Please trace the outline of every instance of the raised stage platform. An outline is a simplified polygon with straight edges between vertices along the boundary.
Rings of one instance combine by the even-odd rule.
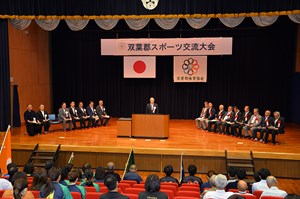
[[[27,161],[31,151],[38,142],[44,149],[54,148],[61,143],[61,152],[58,159],[58,166],[65,165],[72,152],[75,152],[74,166],[81,166],[83,162],[91,162],[94,167],[99,166],[104,166],[109,161],[115,161],[117,169],[123,169],[131,149],[134,149],[136,163],[139,169],[145,171],[161,171],[164,165],[168,164],[172,164],[177,172],[179,170],[180,158],[182,152],[184,156],[184,165],[192,163],[197,164],[199,173],[205,173],[211,169],[221,173],[226,173],[225,150],[232,156],[249,156],[250,151],[253,151],[254,162],[256,170],[265,167],[269,168],[273,174],[279,177],[296,178],[300,178],[300,126],[292,124],[288,124],[284,135],[279,135],[278,140],[280,145],[263,144],[245,139],[240,139],[229,136],[210,133],[202,130],[196,129],[194,120],[170,120],[170,131],[168,140],[142,139],[122,138],[117,136],[117,119],[111,119],[109,126],[80,130],[76,130],[65,132],[61,132],[61,124],[50,127],[54,132],[33,137],[29,137],[24,126],[20,128],[12,128],[12,139],[13,161],[20,165],[24,165]]]

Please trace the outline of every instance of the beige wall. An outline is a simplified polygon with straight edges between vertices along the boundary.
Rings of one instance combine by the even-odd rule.
[[[49,33],[43,30],[36,25],[33,20],[31,24],[25,31],[18,30],[9,24],[9,42],[10,64],[10,75],[15,80],[10,84],[18,85],[20,108],[21,121],[24,122],[23,115],[27,104],[32,104],[35,111],[38,110],[39,104],[44,103],[46,110],[51,110],[51,89],[49,57]]]

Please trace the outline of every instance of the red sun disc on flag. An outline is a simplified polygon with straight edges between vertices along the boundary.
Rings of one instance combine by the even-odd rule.
[[[135,72],[140,74],[144,72],[146,70],[146,66],[145,62],[144,62],[140,60],[136,61],[133,65],[133,68]]]

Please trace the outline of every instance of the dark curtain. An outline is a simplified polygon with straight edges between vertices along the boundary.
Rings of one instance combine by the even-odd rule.
[[[0,131],[6,131],[7,128],[10,123],[10,72],[9,57],[8,36],[8,30],[7,21],[6,19],[4,20],[0,20]]]
[[[266,1],[258,0],[181,0],[160,0],[158,6],[153,10],[148,10],[144,8],[141,0],[61,0],[57,1],[37,0],[1,0],[0,15],[25,15],[29,16],[48,15],[56,16],[77,15],[99,16],[102,15],[166,15],[175,14],[173,15],[183,14],[187,15],[192,14],[225,14],[242,13],[255,14],[263,12],[286,11],[291,11],[300,10],[300,3],[296,0],[264,0]]]
[[[106,105],[109,114],[115,117],[127,117],[134,113],[144,113],[146,104],[151,96],[155,97],[162,113],[170,114],[171,118],[193,118],[197,117],[204,100],[212,101],[216,107],[222,102],[225,106],[236,105],[242,108],[246,105],[259,108],[263,111],[268,109],[281,111],[283,115],[289,118],[288,108],[290,101],[290,86],[294,63],[297,25],[292,22],[286,17],[280,17],[273,26],[262,28],[258,27],[248,18],[237,28],[226,28],[216,19],[212,19],[205,29],[196,30],[191,28],[183,19],[172,31],[162,31],[152,19],[147,27],[140,31],[133,31],[128,28],[124,21],[120,21],[117,27],[111,31],[102,31],[91,21],[84,31],[75,32],[70,30],[63,21],[52,33],[53,97],[54,110],[56,113],[62,101],[69,103],[72,99],[77,102],[81,100],[87,105],[88,101],[92,100],[98,104],[98,99],[103,99]],[[208,83],[173,83],[173,56],[156,56],[156,79],[123,79],[123,57],[115,56],[100,56],[100,38],[145,38],[149,35],[153,38],[175,38],[180,36],[185,37],[233,37],[233,54],[229,56],[208,56]]]
[[[290,109],[291,113],[291,121],[300,125],[300,90],[300,73],[294,73],[294,74],[292,78],[292,82],[291,86],[292,90],[291,103]]]
[[[13,127],[19,127],[21,126],[20,111],[19,99],[18,90],[18,85],[13,85]]]

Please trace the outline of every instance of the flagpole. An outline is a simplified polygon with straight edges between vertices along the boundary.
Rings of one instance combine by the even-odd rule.
[[[126,169],[128,165],[129,159],[130,159],[131,153],[133,149],[132,147],[131,150],[128,156],[127,163],[126,161],[125,168],[123,173],[122,180],[123,180],[126,173]]]
[[[1,147],[0,153],[0,155],[4,147],[4,144],[6,140],[8,133],[9,129],[10,131],[11,126],[9,125],[8,124],[7,130],[4,137]]]

